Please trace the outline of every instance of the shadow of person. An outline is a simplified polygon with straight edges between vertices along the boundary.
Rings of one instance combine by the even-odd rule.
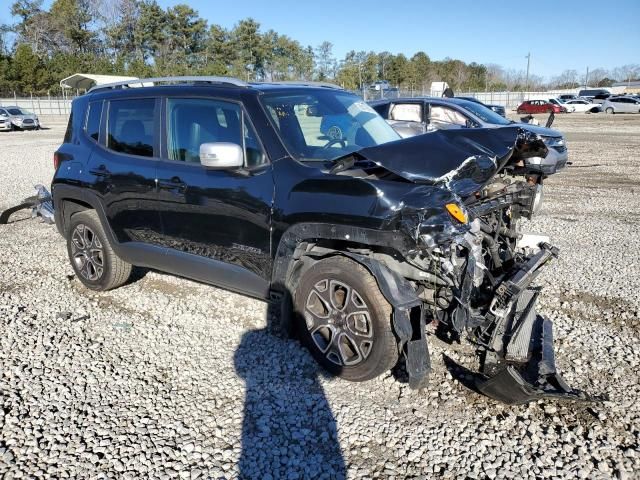
[[[234,356],[234,364],[238,375],[244,379],[246,387],[242,428],[242,449],[239,464],[239,477],[243,479],[344,479],[346,475],[345,465],[337,435],[336,422],[319,380],[320,369],[307,351],[296,341],[280,338],[270,333],[271,328],[248,331],[244,334]]]

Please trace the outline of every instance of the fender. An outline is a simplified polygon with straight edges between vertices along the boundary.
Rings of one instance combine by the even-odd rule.
[[[103,228],[111,244],[118,255],[118,249],[119,244],[107,220],[107,217],[98,195],[92,191],[82,187],[58,183],[52,185],[52,197],[55,207],[55,222],[57,230],[62,236],[66,236],[65,229],[65,219],[62,204],[65,200],[75,200],[90,205],[97,213]]]
[[[393,307],[393,328],[398,340],[398,350],[405,356],[410,388],[415,389],[423,388],[427,382],[431,367],[430,358],[426,336],[426,314],[422,302],[409,282],[380,262],[364,255],[352,252],[337,251],[326,254],[315,254],[311,252],[301,252],[296,249],[307,240],[340,240],[387,247],[396,249],[399,245],[410,246],[410,240],[396,232],[387,232],[328,224],[295,224],[283,236],[279,245],[274,264],[274,280],[271,285],[284,285],[287,290],[291,291],[295,289],[292,283],[296,261],[305,257],[314,262],[335,255],[342,255],[350,258],[365,267],[374,277],[385,298]]]

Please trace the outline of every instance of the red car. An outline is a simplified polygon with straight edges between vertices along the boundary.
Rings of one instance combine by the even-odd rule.
[[[517,109],[517,114],[525,114],[548,113],[566,113],[567,109],[566,108],[549,102],[545,100],[530,100],[522,103]]]

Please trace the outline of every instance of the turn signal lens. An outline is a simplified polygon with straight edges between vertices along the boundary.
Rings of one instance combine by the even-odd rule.
[[[454,203],[449,203],[445,205],[446,209],[451,216],[463,224],[467,224],[467,218],[461,207]]]

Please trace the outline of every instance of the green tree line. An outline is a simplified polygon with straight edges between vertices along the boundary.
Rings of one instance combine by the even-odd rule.
[[[188,5],[180,4],[164,9],[154,0],[55,0],[48,9],[43,8],[43,0],[15,0],[10,8],[15,24],[0,26],[0,94],[59,94],[61,79],[78,72],[143,77],[177,75],[227,75],[249,80],[328,80],[355,91],[379,80],[386,80],[402,89],[427,92],[432,81],[446,81],[455,91],[500,90],[544,87],[543,79],[532,74],[527,80],[521,71],[504,71],[500,66],[465,62],[448,58],[435,62],[422,50],[410,57],[389,52],[350,51],[340,61],[334,57],[332,44],[326,41],[314,48],[273,30],[263,30],[256,20],[249,18],[239,21],[231,30],[216,24],[211,24]],[[566,74],[562,79],[568,83],[575,79]]]

